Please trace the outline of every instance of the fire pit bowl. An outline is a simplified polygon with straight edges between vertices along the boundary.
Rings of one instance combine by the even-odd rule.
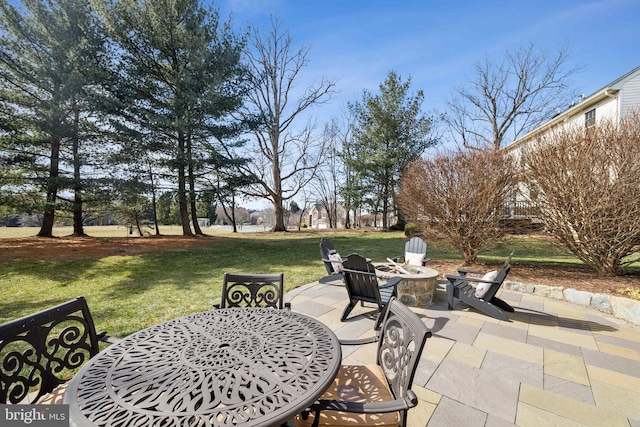
[[[404,305],[419,307],[428,307],[434,304],[437,279],[439,274],[436,270],[426,267],[411,265],[400,265],[399,267],[407,273],[400,271],[397,265],[390,263],[376,263],[377,277],[385,281],[397,275],[403,279],[397,286],[398,298]]]

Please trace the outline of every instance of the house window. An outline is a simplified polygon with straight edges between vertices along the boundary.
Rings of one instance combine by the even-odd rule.
[[[596,115],[596,111],[597,110],[593,109],[591,110],[586,112],[585,115],[585,126],[587,129],[593,127],[595,124]]]

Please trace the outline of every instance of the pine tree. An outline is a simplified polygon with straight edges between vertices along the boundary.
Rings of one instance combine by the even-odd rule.
[[[395,206],[396,187],[401,174],[410,162],[416,159],[429,147],[434,145],[437,141],[432,135],[432,120],[420,112],[424,95],[421,89],[414,94],[410,94],[411,77],[404,82],[394,71],[390,71],[386,79],[380,86],[380,94],[373,95],[364,90],[362,101],[350,104],[349,108],[354,117],[353,131],[355,145],[349,149],[354,155],[350,157],[349,166],[355,175],[360,177],[360,182],[366,182],[370,191],[374,192],[372,199],[378,210],[380,202],[384,229],[388,229],[387,216]]]
[[[96,72],[102,59],[103,38],[87,0],[23,0],[21,9],[4,0],[0,1],[0,103],[7,124],[11,124],[13,130],[1,133],[4,162],[22,173],[22,179],[12,182],[11,188],[30,197],[11,200],[25,211],[43,211],[43,222],[38,236],[51,237],[57,209],[65,207],[74,212],[74,234],[83,234],[82,223],[83,192],[88,181],[83,175],[83,166],[87,161],[85,156],[92,151],[91,140],[90,108],[87,99],[86,89],[95,83]]]
[[[198,177],[203,173],[203,159],[209,150],[222,151],[227,139],[232,138],[243,128],[243,124],[230,116],[242,103],[244,70],[239,63],[243,43],[231,30],[230,23],[220,24],[218,14],[201,6],[198,0],[162,2],[150,0],[106,0],[101,5],[100,12],[115,43],[114,53],[120,56],[119,68],[113,74],[117,77],[109,89],[106,106],[120,129],[138,132],[145,137],[137,142],[155,158],[162,158],[170,173],[165,176],[176,184],[183,235],[192,235],[191,222],[199,234],[196,210]]]

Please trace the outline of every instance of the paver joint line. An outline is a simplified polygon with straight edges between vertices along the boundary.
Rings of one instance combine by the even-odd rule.
[[[432,426],[457,424],[483,426],[487,424],[516,423],[520,425],[538,425],[543,422],[567,425],[594,424],[608,420],[613,425],[635,425],[637,414],[630,408],[625,415],[605,393],[612,392],[630,401],[640,397],[640,329],[592,308],[537,295],[521,294],[517,297],[507,294],[517,312],[510,314],[510,322],[500,322],[474,310],[457,307],[452,311],[447,310],[445,292],[437,289],[435,304],[428,308],[414,308],[435,335],[427,341],[416,375],[414,386],[424,387],[420,393],[430,396],[429,400],[419,398],[415,416],[429,418],[417,420],[409,415],[410,425]],[[373,328],[374,317],[367,315],[366,307],[350,322],[332,321],[338,318],[347,298],[346,289],[341,299],[339,287],[334,284],[315,282],[296,289],[292,305],[296,311],[295,299],[300,301],[300,309],[308,308],[312,317],[320,317],[341,332],[362,336]],[[351,360],[355,357],[362,363],[373,363],[375,349],[352,349],[346,356]],[[570,408],[578,408],[585,413],[576,413]],[[593,384],[597,385],[597,398],[594,393]],[[497,395],[499,402],[490,403]],[[504,394],[509,387],[514,387],[511,392]],[[327,305],[329,293],[332,303]]]

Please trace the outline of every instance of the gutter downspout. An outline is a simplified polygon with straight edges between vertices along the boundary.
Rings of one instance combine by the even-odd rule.
[[[621,100],[619,96],[618,97],[617,101],[615,104],[616,106],[615,117],[617,117],[618,125],[621,123],[622,119],[620,112],[621,106],[620,107]],[[617,93],[621,92],[616,90],[615,94],[612,89],[607,89],[604,91],[604,95],[609,98],[615,98]]]

